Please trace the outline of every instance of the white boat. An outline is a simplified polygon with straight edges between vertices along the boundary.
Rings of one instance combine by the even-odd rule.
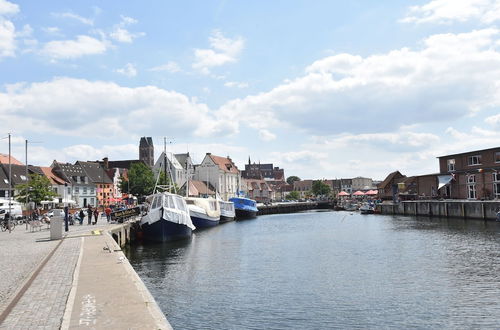
[[[146,200],[147,213],[142,216],[140,223],[144,237],[147,240],[163,242],[188,238],[192,236],[192,231],[196,228],[191,220],[186,203],[182,197],[178,195],[166,192],[161,192],[148,196]]]
[[[359,209],[362,215],[363,214],[373,214],[375,211],[375,206],[372,204],[368,202],[365,202]]]
[[[220,218],[220,222],[226,222],[231,221],[235,219],[235,210],[234,203],[229,201],[225,201],[218,199],[219,204],[221,213]]]
[[[198,228],[212,227],[218,224],[220,220],[221,213],[219,204],[217,200],[213,198],[209,198],[187,197],[185,199],[193,224]]]

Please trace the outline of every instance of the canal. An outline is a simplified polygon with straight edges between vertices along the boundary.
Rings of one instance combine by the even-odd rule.
[[[316,329],[339,328],[500,328],[500,223],[464,220],[372,215],[361,215],[357,213],[328,211],[260,216],[256,219],[223,224],[205,231],[197,232],[189,242],[170,244],[151,244],[132,246],[128,252],[129,260],[163,310],[174,329]]]

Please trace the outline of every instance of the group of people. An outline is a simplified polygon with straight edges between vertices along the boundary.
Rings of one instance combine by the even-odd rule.
[[[85,213],[84,209],[80,209],[80,211],[75,213],[75,216],[79,217],[78,218],[79,224],[82,225],[85,217],[87,213],[87,224],[90,225],[96,225],[100,214],[98,207],[93,208],[90,204],[87,208],[86,212]],[[107,223],[111,221],[111,212],[112,212],[111,208],[107,207],[104,210],[107,219]],[[94,218],[94,221],[92,221],[92,218]]]

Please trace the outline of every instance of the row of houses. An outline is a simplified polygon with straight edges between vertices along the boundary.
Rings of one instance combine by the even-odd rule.
[[[448,155],[438,157],[439,167],[439,173],[428,174],[416,176],[407,176],[397,171],[390,173],[378,187],[379,196],[384,199],[391,200],[439,199],[443,198],[448,199],[489,200],[500,198],[500,147],[492,148]]]
[[[370,178],[362,177],[354,177],[356,178],[340,179],[335,179],[329,180],[327,179],[321,180],[324,184],[329,185],[332,196],[336,196],[342,191],[351,194],[356,191],[366,191],[370,190],[375,189],[378,182]],[[301,198],[306,197],[312,189],[312,186],[315,180],[302,180],[296,181],[293,184],[292,190],[299,192]]]

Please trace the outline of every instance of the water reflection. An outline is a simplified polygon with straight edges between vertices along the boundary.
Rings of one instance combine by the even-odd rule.
[[[367,215],[345,212],[311,212],[263,216],[249,222],[231,222],[195,234],[191,241],[139,246],[129,249],[129,259],[156,299],[175,329],[247,329],[380,328],[449,328],[500,328],[500,283],[498,276],[500,269],[500,224],[493,222]]]

